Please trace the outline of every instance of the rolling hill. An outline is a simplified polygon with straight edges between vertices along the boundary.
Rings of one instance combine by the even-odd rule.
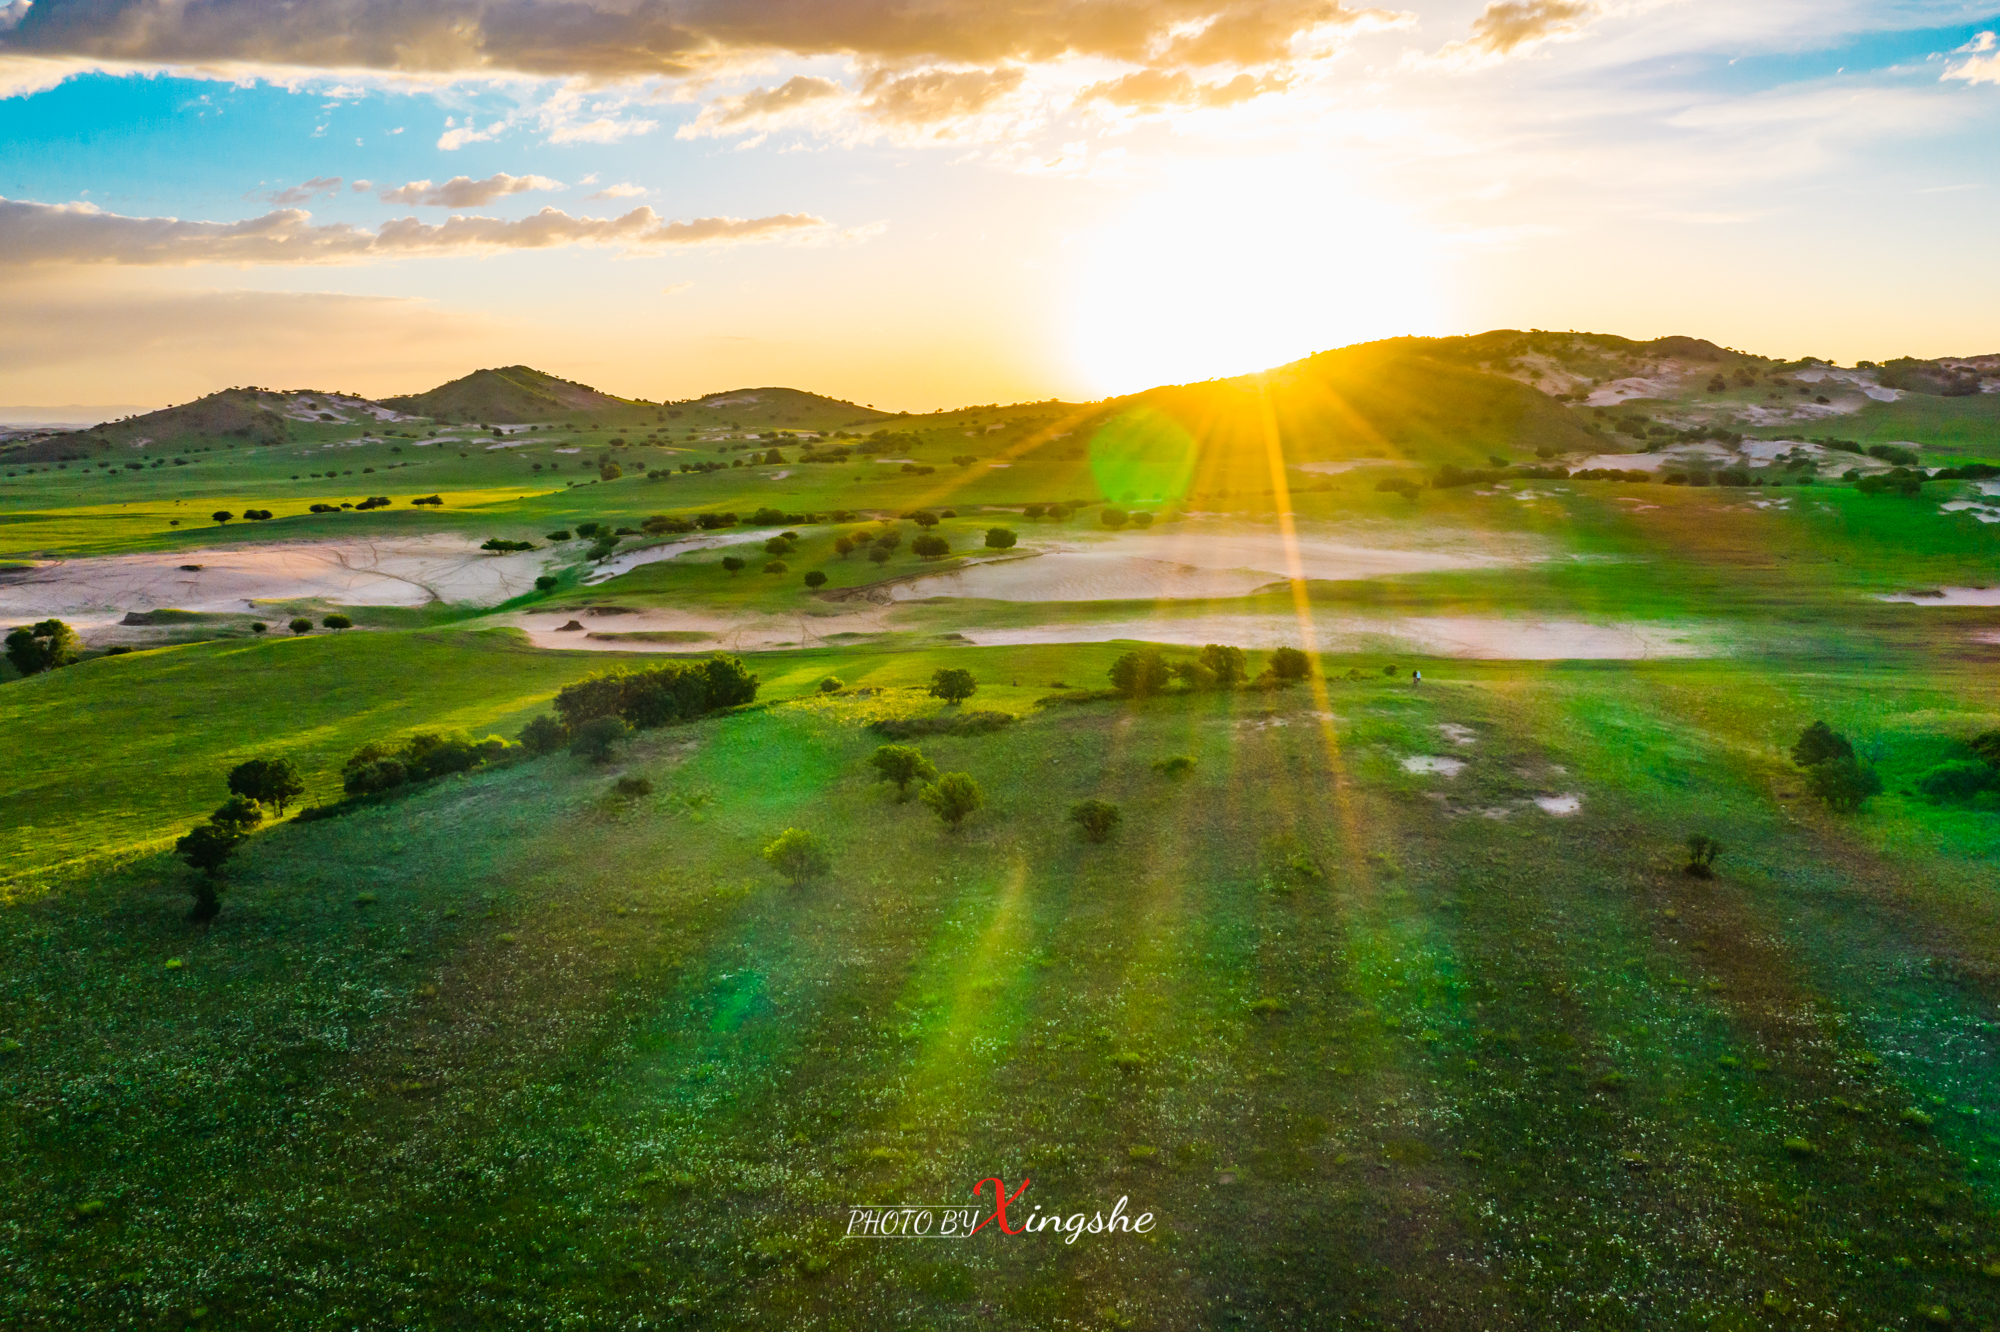
[[[508,424],[552,421],[578,415],[592,416],[637,407],[649,407],[520,364],[496,369],[482,369],[428,391],[383,399],[381,405],[402,413],[443,421]]]

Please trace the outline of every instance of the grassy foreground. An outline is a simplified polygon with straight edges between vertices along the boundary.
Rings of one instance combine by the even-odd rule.
[[[126,848],[65,869],[52,852],[0,913],[0,1306],[9,1327],[101,1327],[1978,1327],[2000,1317],[2000,911],[1991,895],[1995,816],[1898,794],[2000,710],[1989,670],[1775,672],[1737,661],[1550,667],[1428,662],[1421,690],[1381,676],[1382,661],[1326,660],[1326,687],[1038,708],[1054,682],[1097,685],[1112,647],[772,654],[751,710],[647,734],[608,770],[561,755],[452,779],[350,815],[254,837],[212,929],[185,924],[184,874],[158,840],[219,797],[227,763],[275,747],[300,755],[320,793],[354,744],[430,724],[510,730],[593,659],[522,651],[508,635],[378,634],[277,644],[209,644],[93,664],[7,687],[23,750],[53,754],[86,716],[129,738],[131,758],[80,768],[70,799],[17,765],[5,808],[41,811],[11,850]],[[941,770],[973,773],[989,801],[956,835],[870,778],[871,721],[938,710],[913,686],[943,664],[973,668],[987,705],[1022,716],[997,734],[920,741]],[[983,1235],[961,1244],[845,1240],[850,1203],[961,1201],[994,1174],[1049,1211],[1152,1211],[1149,1236]],[[1890,792],[1851,820],[1812,805],[1781,747],[1821,715],[1867,748]],[[794,890],[755,854],[783,826],[813,828],[832,846],[833,872]],[[1116,801],[1125,821],[1105,845],[1083,842],[1062,814],[1086,796]],[[1712,882],[1681,875],[1680,842],[1700,830],[1727,847]],[[1462,760],[1456,777],[1406,769],[1420,755]],[[1175,754],[1197,761],[1179,782],[1151,766]],[[621,775],[648,777],[651,796],[615,797]],[[812,696],[829,671],[850,691]],[[1533,802],[1576,796],[1566,817]]]

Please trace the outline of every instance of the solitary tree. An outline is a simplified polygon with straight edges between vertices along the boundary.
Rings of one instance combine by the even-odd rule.
[[[631,728],[622,718],[607,716],[584,721],[571,733],[570,752],[595,764],[609,763],[616,750],[629,736]]]
[[[834,542],[834,549],[839,556],[844,559],[848,557],[856,547],[855,541],[847,535],[837,536]]]
[[[1836,812],[1849,813],[1857,811],[1872,796],[1880,794],[1883,788],[1879,775],[1869,766],[1850,756],[1828,758],[1808,768],[1808,785],[1814,794]]]
[[[1118,692],[1128,697],[1145,697],[1163,690],[1169,682],[1170,670],[1161,653],[1153,649],[1123,654],[1113,664],[1110,670],[1111,683]]]
[[[211,516],[213,520],[219,524],[225,524],[235,516],[232,512],[224,510],[225,511],[215,511]]]
[[[1211,644],[1202,648],[1198,661],[1212,673],[1217,688],[1232,688],[1247,677],[1246,656],[1242,649],[1229,645]]]
[[[955,831],[966,818],[983,805],[983,793],[978,784],[968,773],[947,773],[922,789],[919,797],[934,809],[948,828]]]
[[[1298,648],[1282,647],[1272,652],[1268,665],[1272,675],[1281,680],[1304,680],[1309,673],[1310,663],[1306,654]]]
[[[942,558],[950,553],[950,544],[945,538],[927,533],[916,538],[912,543],[912,552],[921,559],[933,560]]]
[[[897,787],[899,803],[908,799],[908,787],[912,781],[931,781],[937,777],[936,770],[926,757],[915,747],[891,744],[881,746],[868,762],[878,771],[878,780],[893,782]]]
[[[1804,730],[1790,752],[1795,762],[1802,767],[1811,768],[1830,760],[1851,759],[1855,756],[1852,746],[1847,739],[1831,729],[1823,720],[1817,720]]]
[[[985,546],[992,549],[1010,549],[1018,543],[1018,535],[1010,529],[1002,527],[995,527],[988,530],[985,537]]]
[[[244,838],[241,833],[210,822],[195,826],[175,843],[175,853],[202,875],[191,888],[195,903],[188,918],[199,921],[212,920],[219,912],[219,894],[225,866]]]
[[[78,636],[65,622],[52,618],[13,630],[5,640],[6,656],[21,675],[28,676],[75,663],[78,658],[81,646]]]
[[[311,620],[302,616],[290,620],[288,626],[295,635],[303,635],[309,632],[313,626]]]
[[[350,617],[340,614],[332,614],[323,618],[322,624],[325,628],[338,631],[352,628],[353,622]]]
[[[227,788],[233,793],[273,807],[282,818],[287,803],[304,793],[305,785],[296,765],[287,758],[256,758],[238,765],[228,773]]]
[[[976,692],[977,684],[969,669],[957,668],[939,668],[933,675],[928,692],[930,696],[944,700],[948,704],[960,704]]]
[[[830,855],[821,840],[806,829],[788,828],[762,850],[762,857],[776,870],[787,877],[795,888],[812,878],[825,874],[831,867]]]
[[[1130,517],[1129,513],[1121,508],[1107,505],[1100,511],[1100,520],[1104,526],[1114,529],[1122,528],[1128,521]]]
[[[1069,812],[1068,819],[1079,826],[1088,840],[1094,843],[1101,843],[1107,840],[1123,816],[1115,804],[1095,799],[1087,799],[1073,805]]]
[[[725,556],[721,561],[722,567],[733,576],[744,567],[745,561],[739,557]]]
[[[1693,877],[1707,879],[1713,877],[1712,865],[1722,850],[1721,842],[1704,834],[1690,834],[1686,841],[1688,860],[1684,872]]]
[[[823,571],[815,570],[804,574],[804,581],[808,588],[816,590],[824,585],[828,580],[827,576]]]

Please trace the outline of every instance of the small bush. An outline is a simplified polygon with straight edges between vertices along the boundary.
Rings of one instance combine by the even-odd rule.
[[[609,762],[618,747],[629,738],[631,728],[623,719],[613,716],[604,716],[589,719],[572,730],[569,747],[571,754],[600,765]]]
[[[1966,800],[1986,789],[2000,783],[2000,773],[1981,760],[1954,760],[1935,766],[1918,778],[1916,788],[1926,796],[1940,800]]]
[[[820,681],[817,687],[818,692],[825,694],[834,694],[839,692],[845,687],[843,682],[836,677],[830,676]]]
[[[880,746],[868,762],[877,772],[879,781],[893,782],[897,787],[899,803],[907,799],[909,785],[916,781],[930,781],[937,777],[936,769],[920,751],[914,747],[894,744]]]
[[[1188,756],[1175,756],[1155,762],[1152,767],[1156,773],[1174,779],[1185,777],[1193,771],[1196,765],[1195,760]]]
[[[323,618],[322,623],[323,627],[332,630],[344,630],[352,627],[353,622],[349,616],[338,614],[332,614]]]
[[[558,578],[554,575],[545,574],[537,577],[535,581],[535,586],[538,591],[546,592],[553,591],[558,585]]]
[[[965,819],[984,804],[983,792],[974,778],[964,773],[947,773],[923,788],[919,798],[934,809],[947,828],[955,831]]]
[[[1306,679],[1310,671],[1310,660],[1302,650],[1289,647],[1282,647],[1272,651],[1267,668],[1280,681],[1294,681]]]
[[[1708,879],[1713,877],[1713,864],[1723,848],[1716,839],[1698,833],[1689,835],[1686,841],[1688,860],[1683,872],[1694,877]]]
[[[1854,753],[1851,743],[1844,737],[1835,732],[1822,720],[1817,720],[1805,729],[1791,751],[1794,762],[1800,766],[1809,768],[1830,760],[1853,759]]]
[[[777,838],[763,848],[760,854],[764,860],[790,880],[795,889],[808,880],[826,874],[831,866],[831,856],[820,839],[806,829],[789,828],[780,833]]]
[[[303,635],[309,632],[313,628],[311,620],[302,616],[290,620],[288,626],[295,635]]]
[[[928,690],[930,696],[944,700],[948,704],[960,704],[975,693],[978,687],[970,670],[961,668],[940,668],[934,674]]]
[[[1836,812],[1849,813],[1859,810],[1868,799],[1882,792],[1882,782],[1874,769],[1850,756],[1842,758],[1829,758],[1809,768],[1808,785],[1814,795]]]
[[[520,734],[520,742],[532,755],[539,756],[549,754],[562,747],[568,739],[568,729],[554,717],[545,714],[530,720]]]
[[[614,794],[626,798],[635,798],[651,795],[655,789],[648,778],[637,776],[626,776],[618,779],[614,785]]]
[[[1079,826],[1087,840],[1097,844],[1106,841],[1122,819],[1122,815],[1116,804],[1096,799],[1087,799],[1073,805],[1068,814],[1068,819]]]
[[[815,570],[804,574],[804,583],[810,589],[816,590],[825,585],[829,577],[822,571]]]
[[[985,544],[987,548],[1004,550],[1014,547],[1018,541],[1018,535],[1010,529],[1002,527],[995,527],[988,530],[985,536]]]

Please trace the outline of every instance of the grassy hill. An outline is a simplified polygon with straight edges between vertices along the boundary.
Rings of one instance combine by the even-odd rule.
[[[898,415],[800,390],[781,387],[762,387],[729,391],[670,404],[670,414],[684,425],[752,430],[781,427],[811,430],[864,427]]]
[[[508,424],[552,421],[578,415],[601,414],[640,405],[520,364],[496,369],[482,369],[426,392],[383,399],[381,404],[396,411],[441,421]]]

